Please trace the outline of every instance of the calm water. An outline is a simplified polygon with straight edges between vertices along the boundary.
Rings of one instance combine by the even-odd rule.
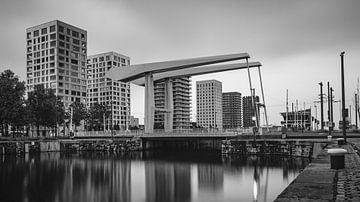
[[[50,202],[133,201],[217,201],[272,201],[298,174],[308,163],[308,159],[294,158],[268,157],[251,157],[237,156],[225,157],[215,153],[202,153],[149,152],[145,153],[133,153],[125,155],[86,153],[69,154],[59,153],[48,153],[37,156],[26,156],[22,158],[0,156],[0,202],[11,201],[38,202],[44,201]]]

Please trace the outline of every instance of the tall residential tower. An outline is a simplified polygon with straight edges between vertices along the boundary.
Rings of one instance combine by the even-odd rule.
[[[207,80],[203,81],[196,81],[197,109],[197,122],[198,126],[206,128],[213,128],[222,129],[223,127],[222,119],[223,114],[222,109],[222,82],[215,80]]]
[[[245,96],[241,99],[243,100],[242,105],[243,103],[242,115],[243,113],[243,127],[252,127],[256,125],[254,119],[253,121],[253,117],[255,117],[255,112],[252,101],[253,100],[251,96]],[[257,103],[259,102],[259,96],[255,96],[254,98],[254,102]],[[258,119],[259,117],[259,108],[257,108],[257,109]]]
[[[32,91],[36,85],[42,85],[46,88],[50,88],[54,89],[57,96],[61,98],[67,108],[72,102],[78,101],[85,103],[86,95],[86,67],[87,45],[87,32],[82,29],[57,20],[45,23],[26,29],[26,71],[27,75],[26,88],[27,92]]]
[[[222,98],[223,116],[223,128],[226,129],[237,129],[242,127],[242,98],[241,93],[237,92],[228,92],[222,94]]]
[[[190,99],[191,95],[190,90],[191,90],[190,77],[179,77],[172,79],[173,93],[173,108],[174,106],[173,115],[173,129],[178,131],[185,130],[190,130]],[[154,92],[155,106],[157,108],[165,108],[165,93],[164,82],[159,82],[155,84]],[[164,112],[155,112],[155,118],[154,123],[155,129],[159,129],[164,127]]]
[[[126,83],[112,80],[105,77],[105,72],[113,68],[127,68],[123,66],[130,65],[130,58],[126,56],[113,52],[109,52],[88,56],[87,63],[87,108],[97,103],[106,105],[111,108],[111,114],[110,118],[106,120],[106,128],[113,128],[117,130],[122,129],[122,130],[127,129],[130,125],[130,83]]]

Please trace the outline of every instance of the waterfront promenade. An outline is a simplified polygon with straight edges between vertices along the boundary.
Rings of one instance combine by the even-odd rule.
[[[338,146],[335,142],[328,144],[326,148],[319,154],[317,158],[313,160],[295,180],[281,193],[275,201],[360,201],[360,138],[348,139],[348,144]],[[346,149],[348,152],[345,156],[345,169],[330,169],[330,157],[326,150],[334,147]]]

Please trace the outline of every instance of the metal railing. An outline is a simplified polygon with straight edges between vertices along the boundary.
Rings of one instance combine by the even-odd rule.
[[[79,131],[74,133],[75,138],[76,137],[97,137],[101,136],[108,137],[114,136],[112,137],[129,137],[134,136],[132,137],[151,136],[151,135],[158,136],[169,136],[173,135],[180,136],[207,136],[230,135],[239,135],[253,132],[250,130],[252,129],[232,130],[209,129],[200,129],[196,128],[194,129],[175,129],[174,128],[172,132],[167,132],[166,133],[164,129],[154,129],[154,132],[150,134],[151,133],[146,133],[142,130],[131,130],[127,131],[121,130],[116,130],[110,131],[112,130],[102,131]]]

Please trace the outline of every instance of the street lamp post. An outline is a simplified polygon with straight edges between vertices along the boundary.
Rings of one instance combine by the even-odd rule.
[[[321,107],[320,105],[321,109],[321,121],[320,125],[321,127],[321,131],[323,131],[324,127],[323,111],[323,90],[322,86],[323,88],[323,83],[321,82],[319,83],[320,87],[320,101]]]
[[[344,56],[345,52],[341,52],[340,57],[341,55],[341,78],[342,96],[342,132],[344,139],[345,144],[346,142],[346,128],[345,105],[345,92],[344,75]]]

